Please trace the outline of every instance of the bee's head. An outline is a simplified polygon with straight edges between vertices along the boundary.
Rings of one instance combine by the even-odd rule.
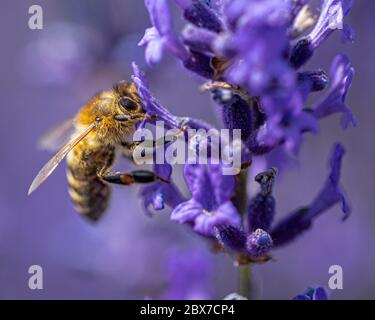
[[[85,106],[78,119],[79,123],[87,122],[86,124],[92,123],[93,121],[97,121],[97,127],[95,131],[97,137],[101,143],[114,144],[121,142],[127,135],[132,134],[135,129],[135,125],[139,122],[149,117],[144,112],[134,84],[122,81],[114,85],[113,90],[100,93],[96,96]]]

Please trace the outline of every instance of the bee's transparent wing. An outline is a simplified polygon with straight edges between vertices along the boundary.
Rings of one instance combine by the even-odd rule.
[[[58,126],[54,127],[45,133],[38,141],[38,147],[42,149],[52,151],[56,151],[63,147],[63,146],[67,144],[72,137],[75,131],[74,123],[73,118],[70,118],[58,125]]]
[[[51,174],[55,170],[58,165],[73,148],[83,139],[96,127],[97,123],[95,121],[81,133],[60,149],[53,158],[50,159],[39,172],[33,181],[28,191],[28,196],[39,187]]]

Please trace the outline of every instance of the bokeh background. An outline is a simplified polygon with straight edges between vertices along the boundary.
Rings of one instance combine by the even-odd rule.
[[[175,114],[194,116],[220,126],[208,96],[198,92],[199,80],[184,70],[173,59],[166,57],[161,65],[150,70],[144,63],[143,50],[136,45],[150,21],[141,0],[39,0],[44,12],[44,30],[35,32],[28,28],[28,7],[36,2],[3,0],[2,5],[0,67],[1,124],[0,129],[1,150],[0,155],[0,298],[43,299],[137,299],[162,297],[171,280],[168,274],[168,260],[172,252],[188,258],[192,251],[202,255],[202,276],[211,278],[208,296],[220,299],[237,289],[237,274],[230,258],[210,253],[206,244],[186,228],[171,222],[167,210],[150,218],[143,213],[137,196],[138,188],[118,187],[114,190],[112,205],[106,216],[96,225],[88,224],[73,211],[67,192],[64,165],[58,168],[45,185],[29,198],[25,194],[35,174],[52,154],[36,149],[36,140],[50,127],[71,116],[97,91],[107,88],[120,79],[129,79],[133,59],[145,70],[155,96]],[[338,115],[321,122],[321,133],[316,136],[307,136],[298,161],[281,176],[276,185],[277,219],[298,206],[308,203],[315,195],[327,175],[327,159],[332,143],[340,140],[348,148],[343,167],[343,182],[353,204],[353,214],[345,223],[341,222],[339,208],[335,207],[318,219],[313,228],[291,245],[273,252],[276,261],[253,267],[252,278],[257,298],[266,299],[289,299],[311,284],[327,286],[329,265],[340,264],[344,271],[344,289],[331,292],[331,299],[375,299],[375,219],[374,174],[375,152],[374,144],[375,98],[374,81],[375,19],[375,1],[364,0],[356,2],[347,21],[356,29],[355,45],[341,45],[338,33],[324,43],[308,66],[328,69],[332,59],[338,51],[350,56],[357,72],[347,101],[360,122],[359,127],[341,131]],[[42,265],[44,273],[44,289],[31,291],[28,287],[28,267],[34,264]],[[129,163],[119,160],[117,168],[127,170],[132,167]],[[181,278],[192,276],[181,267]]]

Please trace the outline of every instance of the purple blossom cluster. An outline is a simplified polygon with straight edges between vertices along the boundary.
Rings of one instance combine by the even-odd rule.
[[[334,58],[328,73],[321,69],[305,69],[306,64],[332,32],[341,29],[343,41],[353,41],[354,32],[343,20],[352,7],[353,0],[322,0],[319,16],[315,18],[307,0],[175,0],[186,22],[179,34],[174,30],[169,0],[145,0],[152,26],[148,28],[139,44],[145,48],[145,59],[152,66],[161,61],[164,53],[168,53],[180,61],[185,69],[201,77],[205,82],[203,88],[211,93],[213,102],[221,112],[224,127],[231,130],[240,129],[243,146],[239,151],[249,155],[244,161],[241,173],[236,176],[222,175],[223,164],[185,164],[184,177],[191,195],[187,200],[173,183],[167,185],[159,181],[142,189],[141,193],[146,211],[160,210],[167,206],[171,208],[171,220],[188,225],[193,231],[207,239],[235,257],[238,264],[269,261],[271,249],[289,243],[311,227],[315,219],[337,203],[341,204],[344,220],[349,216],[351,209],[340,182],[341,165],[345,150],[341,143],[334,144],[329,162],[329,173],[321,189],[310,203],[293,211],[275,224],[276,202],[272,192],[278,170],[273,167],[256,175],[255,180],[259,185],[259,191],[252,199],[247,199],[246,184],[239,183],[245,175],[253,155],[265,157],[274,150],[282,148],[286,152],[297,155],[306,133],[319,133],[319,120],[335,113],[342,113],[341,123],[343,128],[357,125],[357,121],[346,103],[346,96],[352,81],[354,70],[348,57],[340,54]],[[175,116],[159,103],[152,94],[142,73],[134,63],[133,81],[137,86],[145,111],[163,120],[171,128],[188,127],[198,129],[208,129],[213,127],[201,120]],[[296,299],[316,300],[327,298],[324,289],[316,288],[297,296]],[[169,181],[172,176],[172,166],[166,165],[155,165],[156,172]],[[309,96],[324,91],[312,106],[307,103]]]

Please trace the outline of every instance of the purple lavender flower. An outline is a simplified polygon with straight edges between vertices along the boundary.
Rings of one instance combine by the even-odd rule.
[[[192,50],[199,51],[208,54],[213,54],[214,50],[213,46],[217,36],[215,32],[200,28],[193,25],[189,24],[184,27],[181,33],[182,38],[184,43]]]
[[[213,78],[214,71],[211,66],[210,57],[201,52],[193,50],[187,50],[178,37],[174,34],[173,29],[170,9],[167,0],[145,0],[145,3],[148,10],[153,27],[146,29],[145,34],[141,41],[139,43],[140,46],[145,46],[145,58],[149,65],[153,65],[159,62],[162,58],[164,51],[168,51],[172,55],[183,62],[184,66],[188,69],[204,77]],[[194,10],[188,15],[194,17],[195,15]]]
[[[328,295],[326,291],[323,287],[319,287],[315,288],[309,287],[302,293],[294,297],[292,300],[328,300]]]
[[[185,59],[188,57],[188,53],[184,47],[173,32],[173,28],[171,15],[167,0],[145,0],[145,4],[148,10],[153,27],[146,29],[145,34],[141,41],[139,43],[140,46],[146,46],[145,55],[146,61],[151,65],[158,63],[162,58],[164,49],[179,59]]]
[[[164,209],[166,205],[173,208],[185,200],[179,191],[173,183],[169,184],[158,180],[149,185],[143,186],[140,193],[143,200],[143,206],[145,211],[148,215],[152,215],[152,214],[149,208],[150,206],[156,211]],[[166,180],[171,180],[172,168],[169,164],[154,164],[154,172],[159,176]]]
[[[342,159],[345,151],[342,145],[336,144],[333,149],[333,153],[330,160],[330,173],[322,189],[313,201],[308,206],[298,209],[290,214],[284,219],[282,220],[272,229],[271,234],[275,246],[286,244],[298,236],[311,227],[313,220],[336,204],[342,202],[343,220],[347,219],[351,211],[348,200],[345,195],[340,185],[340,172]]]
[[[290,18],[290,8],[288,2],[271,0],[264,1],[252,0],[248,1],[238,0],[227,2],[227,4],[224,8],[224,14],[231,29],[225,35],[220,35],[215,45],[218,55],[231,61],[225,77],[229,82],[241,85],[248,89],[252,95],[260,95],[265,93],[271,89],[276,83],[286,87],[293,86],[295,81],[295,76],[292,70],[291,70],[285,57],[289,48],[289,44],[287,34],[287,29]]]
[[[349,202],[340,184],[341,165],[342,159],[345,153],[345,149],[342,145],[337,143],[334,147],[333,150],[329,165],[331,170],[329,176],[326,181],[325,184],[320,192],[312,202],[310,205],[309,211],[305,218],[312,219],[316,217],[337,203],[342,203],[342,208],[343,216],[342,221],[346,220],[349,216],[351,212]]]
[[[182,203],[175,208],[171,215],[171,219],[180,223],[192,223],[195,231],[203,235],[211,237],[214,236],[214,228],[221,225],[226,225],[240,226],[240,217],[236,209],[230,200],[234,192],[234,185],[235,181],[233,176],[223,175],[221,165],[214,165],[186,164],[184,172],[185,179],[192,195],[192,199]]]
[[[263,98],[263,107],[268,117],[268,118],[265,124],[259,131],[257,138],[260,143],[270,146],[276,146],[283,142],[286,149],[294,153],[298,153],[302,140],[302,132],[308,132],[317,133],[319,127],[317,119],[311,113],[304,110],[303,107],[303,96],[300,90],[297,90],[290,93],[274,96],[268,96]]]
[[[153,28],[147,32],[142,42],[146,47],[146,60],[151,64],[160,61],[163,51],[168,51],[180,60],[186,69],[210,80],[204,87],[211,91],[213,100],[221,106],[223,126],[231,130],[241,129],[241,148],[234,147],[230,152],[244,152],[249,164],[253,154],[269,156],[272,150],[281,150],[297,154],[301,145],[303,135],[308,132],[317,133],[319,129],[319,120],[334,113],[342,112],[342,127],[347,127],[349,123],[356,125],[356,120],[346,104],[345,99],[353,77],[353,69],[348,58],[340,55],[333,60],[329,77],[323,69],[299,70],[312,56],[319,45],[336,29],[343,29],[343,35],[352,41],[353,35],[351,28],[343,23],[343,18],[351,10],[353,0],[323,0],[319,18],[312,30],[305,37],[300,37],[315,21],[307,4],[308,0],[283,1],[275,0],[228,0],[216,1],[194,0],[175,0],[187,22],[178,38],[173,32],[170,11],[165,1],[150,0],[145,3],[149,11]],[[263,262],[269,260],[272,247],[286,244],[310,228],[315,219],[337,203],[341,203],[345,221],[350,213],[350,207],[340,184],[340,171],[344,148],[336,143],[330,163],[330,173],[322,189],[311,203],[294,211],[273,227],[276,201],[272,193],[277,169],[272,168],[257,175],[255,179],[260,185],[260,192],[250,200],[246,213],[241,207],[236,196],[247,197],[240,192],[242,176],[223,176],[220,165],[186,164],[184,174],[192,198],[185,201],[161,184],[152,186],[143,194],[146,205],[159,209],[169,204],[174,207],[171,216],[172,220],[192,226],[194,231],[219,243],[236,257],[238,263]],[[139,70],[135,70],[134,80],[146,112],[165,120],[169,127],[213,128],[194,119],[176,117],[158,103],[149,90]],[[323,288],[309,289],[295,299],[326,299],[327,295]],[[330,82],[330,87],[322,98],[309,109],[305,105],[310,93],[324,90]]]
[[[350,122],[353,126],[357,126],[357,120],[354,116],[345,102],[346,97],[353,78],[354,70],[348,58],[343,55],[337,55],[332,62],[330,73],[331,79],[331,86],[326,94],[313,108],[314,115],[319,119],[330,115],[334,113],[340,112],[343,114],[341,124],[343,128],[347,128]]]
[[[274,169],[258,174],[257,179],[261,186],[261,192],[250,201],[248,212],[248,232],[246,233],[238,227],[227,227],[224,225],[217,229],[216,237],[223,246],[231,250],[240,252],[244,251],[252,256],[264,255],[271,249],[272,245],[279,246],[287,243],[291,241],[311,227],[313,220],[336,204],[341,202],[344,215],[342,220],[346,220],[351,212],[349,203],[340,185],[340,176],[341,164],[344,153],[344,149],[341,144],[336,144],[333,149],[333,153],[330,160],[330,173],[322,189],[312,202],[308,206],[300,208],[290,213],[287,217],[271,228],[275,211],[275,202],[271,194],[275,176]],[[258,238],[259,240],[259,253],[257,248]]]
[[[314,49],[320,45],[332,32],[338,29],[343,29],[343,19],[350,11],[353,4],[353,0],[324,0],[321,7],[321,12],[318,20],[315,26],[312,30],[307,37],[311,45]],[[346,34],[352,34],[347,32],[347,27],[346,30]]]
[[[314,28],[309,34],[298,41],[293,47],[290,58],[291,65],[298,69],[300,67],[304,64],[311,58],[316,48],[334,31],[338,29],[343,29],[344,36],[352,42],[354,34],[349,25],[343,24],[343,19],[350,11],[354,0],[323,0],[321,8],[321,12],[318,20]]]

